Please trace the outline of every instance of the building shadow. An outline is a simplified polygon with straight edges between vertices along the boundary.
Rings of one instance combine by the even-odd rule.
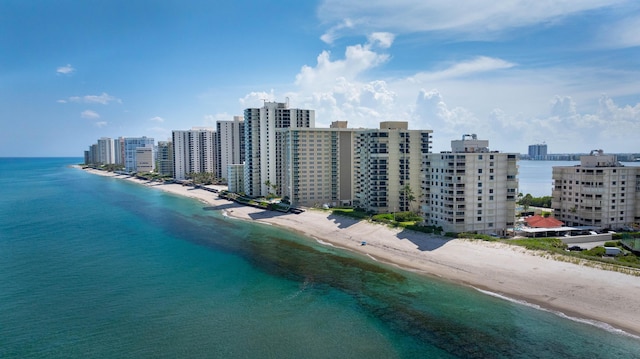
[[[267,210],[266,209],[258,212],[250,213],[249,216],[252,220],[268,219],[273,218],[279,217],[287,215],[292,215],[287,213],[277,211]]]
[[[454,239],[434,234],[424,233],[406,229],[404,229],[397,234],[397,238],[407,240],[413,243],[417,246],[419,250],[424,251],[433,251],[443,246],[450,241]]]
[[[333,213],[331,213],[327,218],[337,224],[338,228],[342,229],[347,228],[361,221],[363,221],[363,219],[358,219],[346,216],[337,215]]]

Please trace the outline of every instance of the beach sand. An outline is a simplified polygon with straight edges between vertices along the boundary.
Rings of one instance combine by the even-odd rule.
[[[599,322],[640,337],[640,277],[622,273],[552,259],[546,254],[502,243],[449,238],[403,230],[332,214],[328,211],[308,210],[300,214],[287,214],[244,206],[220,198],[214,193],[177,184],[158,184],[102,171],[86,170],[96,174],[118,177],[179,195],[195,198],[213,207],[219,207],[231,217],[277,225],[300,233],[313,239],[368,256],[380,261],[422,274],[466,285],[515,300],[521,301],[583,320]]]

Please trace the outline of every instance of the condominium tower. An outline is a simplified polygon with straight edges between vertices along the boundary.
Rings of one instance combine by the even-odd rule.
[[[173,143],[170,141],[159,141],[157,149],[156,168],[158,174],[166,176],[173,177]]]
[[[312,207],[326,204],[333,205],[351,205],[355,194],[354,148],[357,130],[346,128],[346,122],[334,122],[330,128],[295,128],[283,130],[282,162],[283,166],[282,177],[278,182],[282,184],[281,195],[288,198],[291,204]]]
[[[362,129],[357,131],[354,161],[353,165],[356,172],[354,206],[360,207],[368,211],[378,213],[385,213],[407,211],[419,211],[422,191],[422,176],[424,159],[430,152],[432,130],[408,130],[408,122],[380,122],[380,129]]]
[[[97,143],[98,147],[98,163],[103,164],[112,164],[116,163],[115,152],[114,140],[106,137],[101,137],[103,138],[98,139]]]
[[[276,187],[275,192],[280,192],[281,186],[278,179],[282,178],[281,153],[282,129],[289,128],[315,128],[315,111],[311,110],[289,108],[288,103],[265,102],[262,108],[249,108],[244,110],[245,136],[245,162],[244,183],[246,195],[254,197],[266,196]]]
[[[441,226],[445,232],[469,232],[505,235],[507,228],[514,226],[516,197],[518,185],[517,153],[501,153],[489,150],[489,140],[479,140],[475,135],[464,135],[461,140],[451,141],[452,150],[448,152],[434,153],[428,155],[425,163],[424,194],[425,199],[423,210],[426,225]]]
[[[235,164],[240,164],[244,163],[245,159],[244,130],[244,120],[242,116],[234,116],[233,121],[218,121],[216,134],[217,136],[217,154],[216,177],[221,178],[228,179],[228,165]]]
[[[534,160],[543,160],[547,159],[547,145],[545,144],[537,144],[533,145],[529,145],[528,148],[528,155],[529,159]]]
[[[154,145],[154,139],[143,136],[144,137],[125,137],[123,140],[124,163],[125,167],[125,171],[132,173],[134,172],[138,172],[137,164],[137,158],[138,148],[149,147],[153,149]]]
[[[190,130],[175,130],[172,132],[173,152],[174,178],[178,180],[183,180],[187,178],[190,173],[216,173],[216,132],[211,128],[195,127]]]
[[[572,166],[554,166],[552,172],[554,186],[552,194],[552,205],[555,217],[569,226],[591,226],[599,228],[619,229],[640,222],[640,167],[624,166],[618,162],[616,155],[605,155],[602,150],[596,150],[580,158],[580,165]]]

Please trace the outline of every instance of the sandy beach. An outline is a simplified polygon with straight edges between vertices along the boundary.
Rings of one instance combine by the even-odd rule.
[[[640,337],[640,277],[552,259],[543,254],[502,243],[448,238],[392,228],[386,226],[334,215],[327,211],[308,210],[300,214],[287,214],[243,206],[217,197],[215,193],[176,184],[159,184],[97,170],[85,170],[99,175],[117,177],[176,194],[198,199],[212,207],[218,207],[228,215],[238,219],[267,223],[296,231],[311,238],[337,247],[367,255],[379,261],[396,265],[405,269],[472,287],[584,320],[598,322]]]

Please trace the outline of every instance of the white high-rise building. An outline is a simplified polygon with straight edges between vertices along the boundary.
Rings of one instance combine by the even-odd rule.
[[[218,121],[217,124],[217,167],[217,177],[229,180],[228,169],[228,165],[235,164],[243,164],[245,159],[244,132],[244,118],[241,116],[234,116],[234,121]]]
[[[229,164],[227,171],[228,175],[227,179],[228,187],[228,191],[234,193],[239,193],[244,192],[244,164]]]
[[[457,233],[466,232],[505,235],[507,229],[514,226],[518,182],[517,178],[518,170],[517,161],[518,155],[514,153],[501,153],[489,150],[489,140],[478,140],[475,135],[464,135],[461,140],[451,141],[452,151],[431,154],[427,156],[425,164],[425,179],[423,211],[426,225],[441,226],[444,231]]]
[[[126,137],[123,139],[124,159],[125,171],[132,173],[134,172],[138,172],[137,165],[137,149],[143,147],[151,147],[153,150],[154,144],[154,139],[143,136],[144,137]]]
[[[289,108],[288,103],[266,102],[262,108],[249,108],[244,110],[245,138],[245,167],[244,182],[246,195],[254,197],[266,196],[273,191],[272,186],[277,186],[275,192],[279,193],[282,187],[278,180],[282,178],[281,140],[282,133],[279,129],[292,128],[315,128],[315,111],[311,110]]]
[[[431,144],[431,130],[408,130],[408,122],[399,122],[389,121],[380,123],[380,129],[359,130],[357,136],[356,150],[354,164],[356,171],[356,183],[354,205],[375,213],[386,213],[408,211],[419,211],[422,194],[422,168],[425,156],[430,152]]]
[[[98,163],[105,164],[115,164],[115,150],[114,143],[113,139],[105,137],[101,137],[103,138],[98,139],[97,143],[98,147]]]
[[[640,222],[640,167],[630,166],[624,166],[618,162],[616,155],[605,155],[602,150],[596,150],[587,155],[580,158],[580,166],[553,166],[552,175],[554,183],[552,205],[556,219],[563,221],[567,226],[590,226],[601,228],[619,229]]]
[[[190,173],[216,173],[216,133],[213,128],[195,127],[190,130],[174,130],[172,134],[173,152],[174,177],[179,180],[185,180]]]

